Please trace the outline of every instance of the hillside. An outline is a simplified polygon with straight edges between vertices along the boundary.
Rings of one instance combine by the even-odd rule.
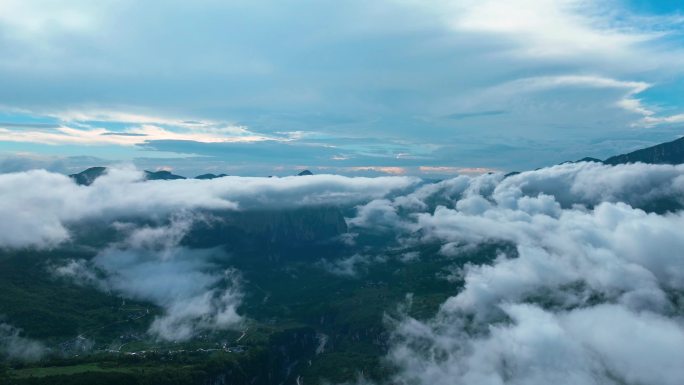
[[[679,164],[684,163],[684,136],[673,141],[660,144],[650,147],[638,150],[625,154],[613,156],[603,161],[605,164],[614,165],[619,164],[634,163],[638,162],[650,164]]]

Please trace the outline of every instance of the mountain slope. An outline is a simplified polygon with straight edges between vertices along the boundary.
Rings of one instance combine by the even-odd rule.
[[[613,165],[639,162],[653,164],[677,164],[684,163],[684,136],[673,141],[660,144],[625,154],[617,155],[609,158],[604,161],[605,164]]]
[[[228,175],[226,174],[219,174],[217,175],[212,173],[208,173],[206,174],[202,174],[195,177],[195,179],[206,180],[214,179],[224,177]]]
[[[166,180],[187,179],[184,177],[179,175],[173,174],[169,171],[162,170],[160,171],[153,172],[145,170],[145,175],[147,180]]]

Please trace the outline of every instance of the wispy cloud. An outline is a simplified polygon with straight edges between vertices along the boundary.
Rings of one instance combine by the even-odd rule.
[[[39,130],[31,129],[35,126],[23,126],[19,128],[13,125],[4,125],[0,122],[0,134],[2,134],[2,140],[29,143],[58,144],[103,145],[114,145],[133,146],[156,140],[168,140],[191,141],[202,143],[238,143],[268,141],[285,141],[289,138],[259,135],[249,131],[246,127],[236,126],[185,125],[171,129],[149,124],[127,128],[121,131],[114,131],[104,128],[73,128],[65,125],[61,125],[55,128],[50,126],[43,127]],[[82,127],[85,124],[78,124]]]

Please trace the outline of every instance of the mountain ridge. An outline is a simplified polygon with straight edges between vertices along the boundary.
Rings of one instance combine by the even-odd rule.
[[[623,154],[615,155],[603,160],[591,157],[585,157],[576,161],[568,161],[560,164],[568,163],[594,162],[611,165],[634,163],[640,162],[650,164],[679,164],[684,163],[684,136],[671,141],[662,143]],[[99,177],[106,172],[107,168],[100,166],[96,166],[85,169],[81,172],[69,175],[78,185],[90,185]],[[187,179],[186,177],[174,174],[169,171],[163,170],[153,172],[145,170],[145,174],[146,180],[170,180]],[[218,174],[206,173],[194,177],[194,179],[205,180],[220,178],[228,175],[224,174]],[[307,176],[314,174],[308,170],[304,170],[297,174],[297,176]],[[506,177],[517,174],[519,171],[513,171],[506,174]]]
[[[679,164],[684,163],[684,136],[672,141],[658,144],[653,146],[641,149],[624,154],[616,155],[608,158],[602,163],[613,165],[639,162],[653,164]]]

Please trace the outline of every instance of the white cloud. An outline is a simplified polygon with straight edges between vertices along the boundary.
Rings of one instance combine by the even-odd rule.
[[[94,9],[86,2],[80,2],[73,4],[56,3],[52,1],[40,1],[27,2],[19,0],[3,0],[2,7],[3,11],[0,17],[1,22],[11,26],[12,36],[16,38],[27,39],[49,33],[57,29],[76,32],[85,32],[95,27]]]
[[[504,384],[612,384],[633,383],[678,384],[683,373],[680,363],[684,356],[684,311],[681,306],[684,290],[684,236],[679,229],[684,228],[683,202],[684,167],[640,164],[609,166],[593,163],[562,165],[523,173],[503,179],[501,175],[463,176],[420,188],[405,196],[373,202],[359,208],[359,216],[349,222],[356,225],[391,227],[401,235],[405,244],[439,243],[447,256],[457,255],[461,249],[491,242],[506,242],[517,246],[513,255],[502,254],[488,264],[466,265],[448,278],[453,282],[463,282],[463,288],[443,304],[433,319],[421,321],[405,317],[397,323],[389,358],[399,368],[394,382],[424,384],[481,383]],[[660,200],[676,212],[661,214],[638,210]],[[409,213],[392,216],[379,214],[397,211],[399,207]],[[365,218],[386,219],[379,225]]]
[[[594,384],[598,385],[643,383],[656,384],[678,384],[684,372],[680,363],[684,353],[684,330],[677,322],[652,313],[636,313],[616,305],[601,305],[590,308],[554,313],[532,305],[503,305],[504,312],[511,318],[511,322],[493,325],[485,334],[472,336],[459,329],[459,322],[445,317],[428,326],[414,320],[402,323],[398,330],[403,342],[394,346],[390,358],[401,367],[395,381],[421,384],[550,384]]]
[[[191,141],[206,143],[236,143],[270,141],[286,141],[288,138],[261,135],[250,132],[247,128],[239,126],[208,126],[200,125],[196,127],[182,127],[175,131],[151,124],[145,124],[120,131],[114,131],[103,128],[74,128],[64,125],[57,128],[42,129],[38,130],[27,128],[3,128],[0,122],[0,132],[3,141],[8,141],[57,145],[69,144],[92,145],[112,145],[133,146],[156,140],[168,140]]]
[[[128,168],[114,168],[90,186],[78,186],[66,176],[40,170],[0,175],[0,214],[4,219],[0,224],[0,247],[23,247],[28,246],[51,247],[69,239],[68,225],[87,219],[110,219],[143,216],[160,218],[182,210],[201,209],[246,210],[258,208],[293,208],[307,206],[334,205],[352,205],[387,195],[418,183],[419,179],[408,177],[352,178],[335,175],[317,175],[304,177],[265,178],[231,177],[208,180],[144,181],[142,172]]]
[[[220,268],[211,260],[227,258],[220,251],[188,249],[178,245],[196,217],[190,215],[176,216],[169,225],[154,227],[118,226],[124,231],[129,232],[125,240],[111,245],[100,251],[91,261],[79,260],[68,261],[65,265],[53,267],[53,274],[72,279],[77,283],[90,285],[107,292],[113,292],[128,298],[152,302],[162,308],[164,313],[154,319],[149,328],[149,333],[158,338],[171,341],[184,341],[196,336],[198,332],[237,329],[244,322],[237,310],[242,300],[239,273],[232,269]]]
[[[669,22],[674,27],[679,20],[674,18],[650,19],[632,17],[618,1],[556,0],[516,0],[503,2],[494,0],[458,0],[460,1],[438,3],[447,11],[445,15],[446,21],[453,30],[493,35],[514,41],[518,46],[516,53],[538,57],[576,57],[580,55],[588,55],[618,58],[633,50],[639,44],[662,37],[662,23]]]

